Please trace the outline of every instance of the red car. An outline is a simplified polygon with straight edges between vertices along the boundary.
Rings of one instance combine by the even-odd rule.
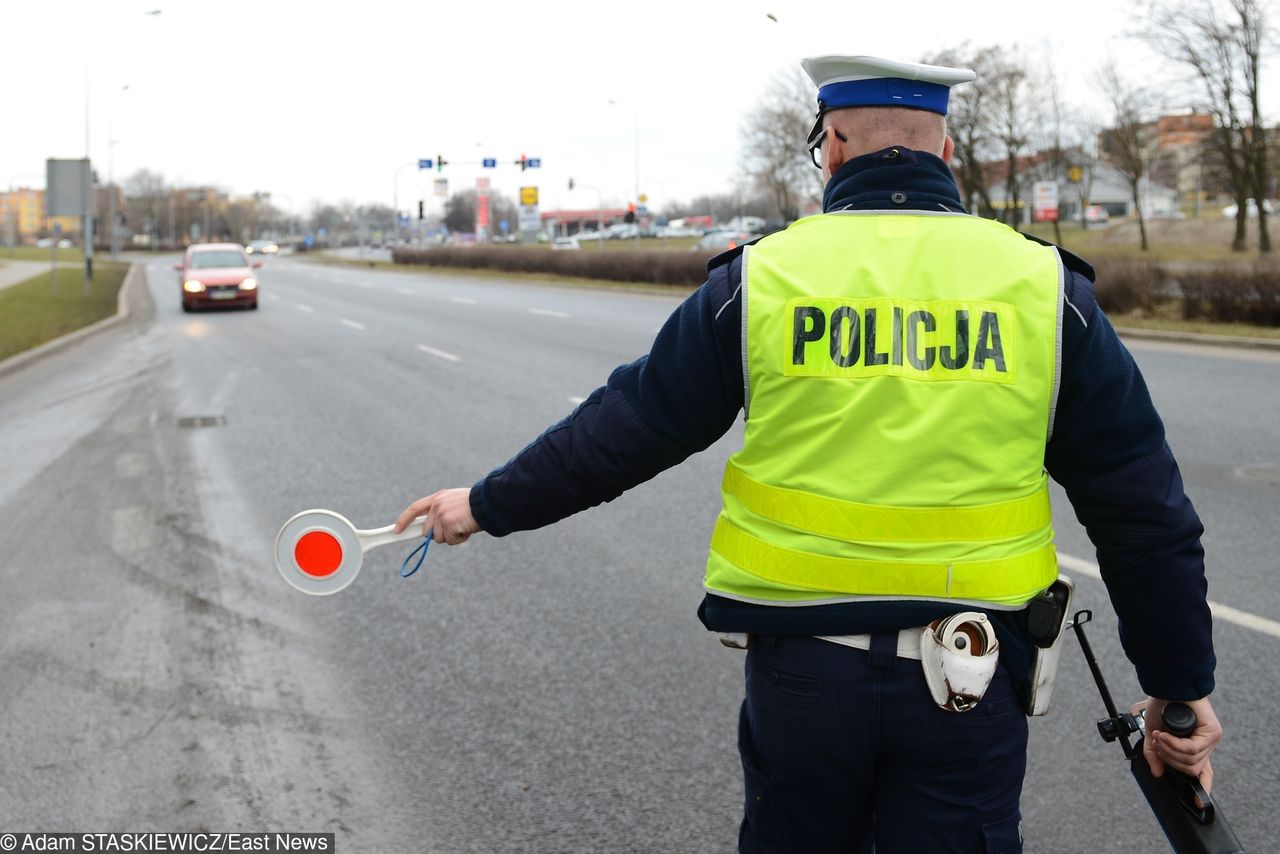
[[[250,262],[241,245],[227,243],[223,244],[194,244],[187,249],[182,262],[173,266],[180,274],[182,308],[186,312],[198,307],[239,305],[254,309],[258,308],[258,283],[253,271],[263,266],[261,261]]]

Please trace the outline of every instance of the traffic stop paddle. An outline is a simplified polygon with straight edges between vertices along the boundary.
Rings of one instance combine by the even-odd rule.
[[[1144,721],[1127,712],[1118,712],[1082,626],[1093,618],[1092,611],[1082,610],[1075,614],[1072,624],[1109,716],[1097,722],[1099,733],[1105,742],[1119,741],[1132,773],[1173,850],[1178,854],[1244,854],[1244,849],[1216,803],[1196,779],[1169,767],[1160,779],[1153,776],[1143,751]],[[1197,724],[1194,711],[1184,703],[1173,702],[1166,705],[1162,721],[1151,722],[1178,737],[1188,737]],[[1138,734],[1137,744],[1131,746],[1128,736]]]
[[[296,514],[284,524],[275,540],[275,559],[278,570],[289,584],[303,593],[320,596],[331,595],[344,589],[354,581],[361,569],[364,553],[381,546],[423,538],[421,530],[425,517],[417,519],[397,535],[393,525],[371,530],[359,530],[344,516],[330,510],[314,509]]]

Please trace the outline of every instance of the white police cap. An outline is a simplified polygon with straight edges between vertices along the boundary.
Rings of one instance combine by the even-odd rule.
[[[817,87],[819,116],[829,110],[863,106],[892,106],[919,109],[946,115],[950,89],[954,85],[974,81],[977,74],[971,70],[897,61],[867,56],[829,55],[802,59],[802,67]]]

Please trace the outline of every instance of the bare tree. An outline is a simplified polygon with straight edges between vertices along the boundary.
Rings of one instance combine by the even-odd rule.
[[[1244,63],[1242,71],[1246,96],[1250,106],[1250,129],[1247,160],[1253,197],[1256,201],[1259,235],[1259,252],[1270,253],[1271,245],[1267,224],[1267,212],[1263,204],[1269,193],[1269,167],[1265,125],[1260,106],[1259,84],[1263,48],[1269,36],[1265,0],[1229,0],[1236,20],[1233,30]]]
[[[1019,55],[1014,51],[996,64],[988,84],[992,94],[994,135],[1000,146],[1005,163],[1005,222],[1012,227],[1018,227],[1025,179],[1019,169],[1019,160],[1028,153],[1033,134],[1038,121],[1031,91],[1033,84],[1030,72]]]
[[[1001,49],[995,46],[973,49],[966,45],[925,58],[926,63],[947,66],[972,68],[978,76],[975,83],[953,88],[950,95],[947,120],[948,131],[955,145],[952,167],[966,208],[984,217],[995,218],[995,213],[988,189],[987,175],[983,165],[999,155],[996,141],[994,95],[988,82],[1000,64]]]
[[[1154,123],[1144,119],[1143,106],[1151,100],[1141,88],[1126,82],[1121,76],[1112,61],[1100,73],[1100,82],[1114,113],[1113,126],[1102,134],[1102,147],[1110,162],[1124,178],[1129,188],[1135,212],[1138,219],[1142,251],[1147,251],[1149,246],[1141,200],[1141,192],[1154,144]]]
[[[1235,252],[1247,249],[1248,198],[1258,199],[1260,250],[1271,251],[1262,201],[1266,196],[1269,164],[1257,95],[1262,46],[1266,32],[1264,9],[1254,0],[1228,0],[1237,23],[1221,15],[1214,4],[1181,0],[1156,0],[1150,5],[1145,39],[1160,52],[1173,57],[1191,70],[1204,99],[1200,107],[1213,116],[1219,131],[1213,135],[1218,165],[1222,168],[1237,205],[1236,226],[1232,247]],[[1247,100],[1252,121],[1245,120]]]
[[[797,219],[801,202],[819,199],[823,188],[820,173],[814,169],[805,148],[806,135],[812,125],[816,93],[808,78],[799,70],[777,73],[766,87],[763,97],[748,118],[741,131],[746,170],[758,188],[770,196],[777,211],[784,219]]]

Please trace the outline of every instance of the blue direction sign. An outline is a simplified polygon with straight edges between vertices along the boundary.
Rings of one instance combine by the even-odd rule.
[[[418,159],[418,166],[420,170],[424,169],[429,170],[433,168],[434,163],[433,159]]]
[[[541,164],[540,158],[527,158],[527,168],[539,168]]]
[[[484,168],[495,168],[497,163],[496,158],[485,158],[481,161]]]

